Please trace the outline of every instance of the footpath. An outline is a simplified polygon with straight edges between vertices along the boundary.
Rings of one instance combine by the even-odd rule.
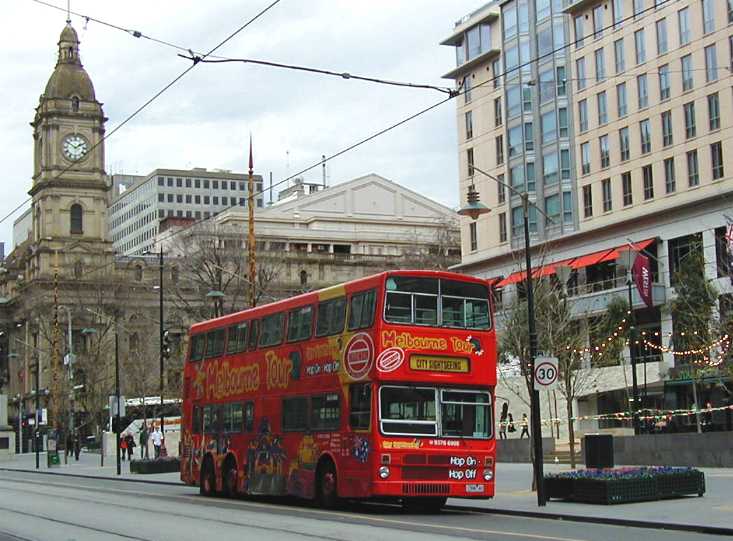
[[[487,513],[605,523],[685,530],[733,535],[733,469],[719,468],[700,468],[705,474],[706,492],[703,497],[694,496],[677,499],[614,505],[593,505],[551,500],[543,507],[538,507],[536,493],[531,491],[532,464],[500,463],[497,465],[495,498],[488,500],[449,499],[448,506],[454,509],[462,507]],[[50,468],[46,467],[46,455],[41,453],[39,472],[51,474],[121,479],[132,482],[143,482],[181,485],[178,473],[151,474],[143,475],[129,473],[129,461],[122,462],[121,475],[117,477],[115,457],[105,457],[104,467],[100,465],[100,454],[82,453],[78,462],[70,456],[66,465],[62,456],[60,466]],[[35,471],[35,454],[16,455],[12,460],[0,462],[0,476],[3,470]],[[551,473],[569,470],[569,466],[558,464],[545,464],[545,473]]]

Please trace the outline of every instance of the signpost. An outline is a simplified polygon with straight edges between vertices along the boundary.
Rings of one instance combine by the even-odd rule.
[[[544,390],[548,391],[553,389],[557,384],[559,372],[558,367],[558,358],[554,357],[536,357],[534,365],[534,386],[535,390]]]

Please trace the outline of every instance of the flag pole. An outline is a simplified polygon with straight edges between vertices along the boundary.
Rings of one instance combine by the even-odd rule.
[[[250,303],[252,307],[256,307],[256,281],[257,283],[256,268],[255,235],[254,226],[254,193],[253,162],[252,137],[250,133],[249,150],[248,194],[248,250],[250,293]]]

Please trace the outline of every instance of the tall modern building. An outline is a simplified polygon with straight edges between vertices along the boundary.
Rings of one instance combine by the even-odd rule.
[[[625,352],[625,357],[640,362],[639,381],[652,381],[647,406],[687,408],[693,403],[689,374],[683,370],[685,359],[666,350],[677,331],[669,302],[676,298],[675,275],[690,252],[704,255],[703,273],[719,292],[718,312],[731,310],[731,282],[726,227],[733,222],[732,150],[729,132],[733,127],[733,35],[733,0],[514,0],[491,2],[457,22],[451,36],[442,43],[456,47],[457,66],[446,75],[465,91],[457,103],[461,201],[465,201],[467,188],[473,183],[491,212],[475,220],[462,220],[462,271],[496,280],[499,309],[522,291],[521,254],[514,251],[524,245],[520,199],[483,174],[473,170],[474,165],[528,195],[532,205],[529,222],[536,277],[552,277],[559,262],[572,268],[568,284],[569,300],[577,317],[593,317],[603,313],[613,298],[627,298],[627,264],[619,256],[627,246],[650,257],[653,295],[648,305],[634,288],[632,302],[638,330],[649,337]],[[625,384],[609,383],[575,411],[612,411],[625,408]],[[697,402],[723,400],[713,386],[706,386]]]
[[[160,220],[168,217],[202,219],[212,217],[229,208],[236,207],[246,207],[248,198],[247,175],[224,170],[208,170],[201,167],[188,170],[157,169],[144,177],[121,175],[113,177],[113,196],[108,213],[109,235],[117,252],[127,255],[140,254],[154,247]],[[256,210],[264,207],[263,183],[261,175],[254,175]]]

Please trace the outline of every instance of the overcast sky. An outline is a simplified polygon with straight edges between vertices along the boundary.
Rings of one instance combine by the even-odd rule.
[[[254,134],[255,172],[267,177],[271,171],[276,182],[353,143],[446,97],[437,91],[400,88],[247,64],[200,64],[106,142],[108,173],[146,174],[156,168],[220,168],[246,172],[248,133]],[[445,86],[453,84],[439,77],[455,66],[454,50],[438,43],[451,33],[454,22],[481,5],[483,0],[284,0],[225,45],[215,54],[295,64],[380,78]],[[56,63],[58,37],[65,24],[66,14],[28,0],[15,0],[4,11],[5,38],[0,53],[3,113],[0,117],[0,142],[4,193],[0,201],[0,219],[27,198],[31,183],[33,151],[31,123],[38,100]],[[374,172],[452,207],[458,205],[455,103],[451,101],[417,119],[328,163],[328,183],[335,184]],[[108,132],[190,65],[174,49],[92,22],[73,16],[71,20],[79,35],[82,61],[93,82],[98,100],[103,103]],[[128,0],[122,1],[72,0],[71,10],[197,51],[208,51],[272,0]],[[21,211],[0,224],[0,237],[8,252],[12,239],[12,224]],[[320,166],[304,176],[308,180],[321,180]],[[47,0],[65,8],[65,0]]]

